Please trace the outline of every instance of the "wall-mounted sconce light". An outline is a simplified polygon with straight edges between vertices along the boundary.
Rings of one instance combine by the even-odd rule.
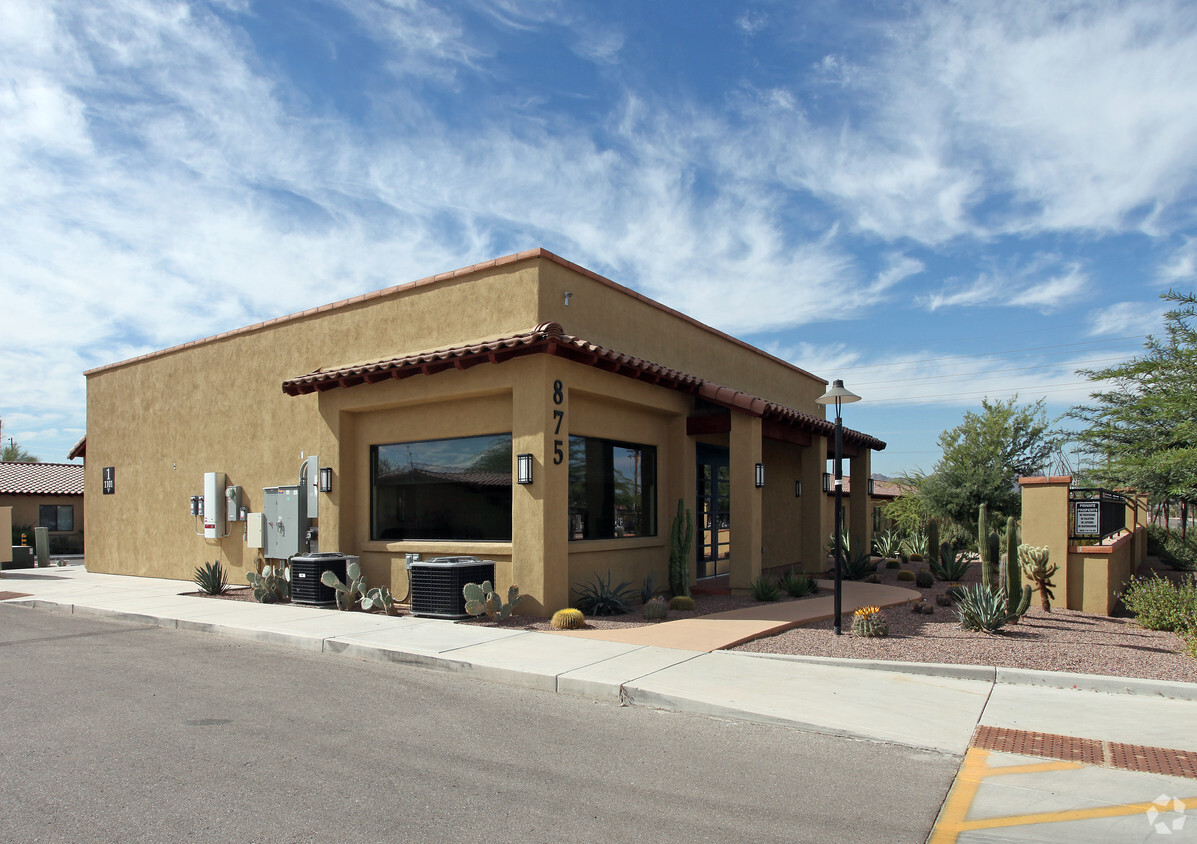
[[[801,497],[802,491],[802,483],[800,479],[795,482],[795,497]]]
[[[759,462],[755,464],[755,486],[761,489],[764,485],[764,464]]]
[[[529,453],[517,454],[517,483],[522,485],[533,484],[533,455]]]
[[[868,481],[868,494],[871,498],[875,493],[875,480],[871,478]]]
[[[319,491],[323,493],[331,493],[332,489],[332,471],[331,467],[321,467],[319,470]]]
[[[822,476],[822,488],[825,493],[831,491],[831,474],[825,472]]]

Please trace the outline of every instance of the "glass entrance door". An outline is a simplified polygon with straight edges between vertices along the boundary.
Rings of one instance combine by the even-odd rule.
[[[704,578],[729,573],[730,535],[730,476],[728,448],[699,443],[696,448],[697,458],[697,491],[695,513],[695,521],[697,553],[697,577]]]

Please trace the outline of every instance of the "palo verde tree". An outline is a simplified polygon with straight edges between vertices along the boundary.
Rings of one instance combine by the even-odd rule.
[[[927,510],[932,516],[949,519],[971,531],[976,532],[980,504],[986,503],[991,516],[1003,518],[1020,515],[1020,493],[1017,480],[1020,476],[1038,474],[1056,459],[1065,437],[1046,417],[1043,400],[1027,405],[1018,405],[1016,396],[1004,401],[983,400],[981,413],[967,412],[959,425],[940,434],[941,458],[918,487]]]
[[[1197,296],[1170,291],[1160,298],[1175,305],[1166,313],[1163,336],[1148,336],[1143,354],[1121,364],[1099,370],[1080,370],[1080,374],[1109,388],[1091,393],[1092,404],[1075,408],[1068,414],[1088,425],[1075,436],[1082,454],[1089,458],[1089,475],[1103,486],[1129,486],[1149,494],[1154,501],[1177,499],[1188,502],[1197,501],[1197,329],[1192,325],[1197,315]]]
[[[40,462],[38,458],[21,446],[10,437],[5,443],[0,436],[0,462],[24,462],[31,463]]]

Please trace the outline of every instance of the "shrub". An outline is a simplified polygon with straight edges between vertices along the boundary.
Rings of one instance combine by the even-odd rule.
[[[916,577],[914,572],[908,570],[904,570],[897,573],[897,580],[902,581],[915,581]]]
[[[1138,624],[1145,629],[1171,631],[1182,633],[1197,633],[1197,576],[1191,577],[1179,585],[1154,574],[1148,579],[1139,577],[1130,579],[1126,589],[1120,596],[1124,605],[1135,617]]]
[[[757,601],[766,602],[770,602],[779,600],[782,594],[781,590],[775,582],[762,576],[758,576],[750,582],[749,587],[753,598]]]
[[[1001,590],[993,590],[981,584],[976,584],[962,590],[956,607],[962,629],[991,633],[995,633],[1010,620],[1004,594]]]
[[[803,573],[796,574],[791,570],[782,575],[778,582],[778,587],[792,598],[800,598],[813,593],[817,590],[816,584],[807,574]]]
[[[556,611],[551,619],[551,626],[555,629],[579,629],[583,627],[585,623],[585,615],[580,611],[573,608],[567,608]]]
[[[683,595],[679,595],[674,597],[668,602],[669,609],[677,611],[691,611],[695,609],[695,601],[691,596]]]
[[[880,608],[876,606],[870,606],[857,609],[853,614],[852,629],[853,635],[859,637],[882,637],[888,635],[888,620]]]
[[[611,585],[612,577],[610,571],[606,581],[596,573],[594,582],[583,586],[579,591],[577,606],[584,614],[594,616],[607,616],[627,613],[632,609],[630,604],[632,593],[629,582],[625,581],[616,586]]]
[[[202,592],[209,595],[217,595],[222,594],[227,590],[228,586],[226,573],[219,560],[209,563],[205,563],[195,569],[194,581]]]
[[[1149,525],[1148,530],[1148,553],[1157,557],[1161,563],[1174,570],[1187,572],[1197,570],[1197,541],[1183,537],[1178,533],[1162,525]]]
[[[931,588],[934,584],[934,578],[929,571],[921,570],[917,572],[915,579],[917,586],[921,588]]]

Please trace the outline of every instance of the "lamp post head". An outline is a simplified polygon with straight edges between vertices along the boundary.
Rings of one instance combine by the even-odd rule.
[[[835,379],[825,394],[816,399],[816,403],[823,404],[834,404],[849,403],[860,401],[861,397],[846,389],[841,379]]]

